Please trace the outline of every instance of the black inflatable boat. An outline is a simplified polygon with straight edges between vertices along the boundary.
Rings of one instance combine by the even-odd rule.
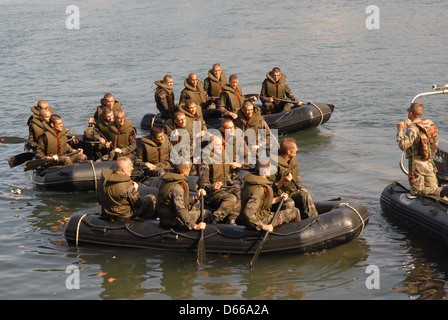
[[[308,102],[308,103],[301,106],[294,105],[290,111],[267,115],[263,115],[268,125],[272,129],[277,129],[279,134],[288,134],[290,133],[317,127],[327,122],[330,118],[334,110],[334,105],[328,104]],[[153,125],[163,127],[164,123],[167,119],[162,118],[159,114],[149,113],[144,115],[141,121],[141,129],[150,130]],[[208,118],[204,115],[206,123],[208,127],[217,129],[220,128],[223,118],[219,117],[212,117]]]
[[[31,178],[35,184],[50,189],[64,191],[83,191],[96,190],[96,185],[101,176],[102,169],[109,169],[116,170],[116,166],[115,161],[110,161],[98,162],[88,161],[83,163],[77,163],[66,166],[41,167],[29,172],[31,173]],[[141,172],[140,170],[134,170],[133,175],[133,179],[139,176]]]
[[[367,210],[362,204],[335,200],[315,203],[320,214],[316,217],[306,219],[299,222],[286,224],[276,227],[268,237],[262,249],[262,253],[280,252],[285,253],[307,253],[324,250],[350,241],[359,237],[369,221],[369,215]],[[198,231],[179,231],[163,228],[157,220],[132,220],[125,222],[112,222],[104,220],[97,214],[89,214],[77,213],[71,217],[65,228],[65,237],[70,244],[86,244],[105,245],[175,251],[196,251],[201,233]],[[250,231],[243,226],[223,224],[208,224],[205,233],[205,248],[207,252],[220,253],[247,254],[254,254],[265,232]]]
[[[438,197],[424,196],[413,196],[408,188],[397,182],[394,182],[385,188],[381,195],[380,201],[382,209],[385,213],[391,215],[425,236],[443,245],[448,246],[448,202]]]

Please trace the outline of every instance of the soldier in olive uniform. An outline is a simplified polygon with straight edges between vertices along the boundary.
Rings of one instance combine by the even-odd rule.
[[[190,73],[189,77],[184,81],[184,88],[181,92],[180,99],[178,105],[179,108],[183,106],[186,102],[186,100],[190,99],[194,101],[198,107],[198,112],[202,117],[202,109],[206,107],[207,99],[207,93],[204,89],[204,85],[198,78],[196,73]]]
[[[156,106],[160,113],[163,118],[168,119],[172,119],[176,108],[175,101],[175,95],[173,89],[173,77],[169,75],[165,75],[163,80],[158,80],[153,83],[157,86],[157,88],[154,95],[156,103]]]
[[[293,205],[285,192],[280,196],[275,197],[272,187],[273,182],[269,179],[270,175],[270,163],[264,164],[258,161],[255,168],[256,174],[248,174],[245,178],[241,193],[242,207],[241,212],[236,222],[242,224],[252,230],[262,230],[272,232],[274,227],[282,224],[301,220],[299,210]],[[278,206],[281,199],[284,199],[284,203],[276,220],[272,221],[274,214],[273,209]]]
[[[432,158],[430,159],[424,159],[419,151],[422,143],[421,138],[421,131],[417,125],[423,122],[421,118],[425,109],[421,103],[412,103],[408,109],[408,120],[397,124],[397,134],[396,138],[398,145],[401,150],[406,150],[406,156],[409,161],[409,185],[410,183],[412,193],[416,195],[423,194],[434,195],[443,197],[448,195],[448,187],[443,188],[438,186],[438,180],[436,174],[437,170]],[[408,127],[405,134],[403,134],[403,130],[407,125]],[[427,122],[432,121],[430,120],[424,120]]]
[[[298,150],[296,141],[291,138],[285,138],[280,145],[278,160],[277,172],[271,176],[271,180],[276,181],[273,186],[274,192],[277,196],[283,192],[287,193],[292,200],[294,200],[295,206],[300,210],[302,219],[305,219],[309,217],[317,216],[318,214],[317,210],[310,194],[303,186],[300,179],[297,156],[297,152]],[[287,171],[290,174],[286,175]]]
[[[205,203],[218,208],[214,213],[215,222],[221,222],[225,220],[230,224],[235,224],[235,220],[239,214],[241,207],[241,190],[239,185],[232,180],[233,154],[227,155],[225,149],[221,147],[223,146],[221,137],[213,136],[213,140],[210,144],[213,150],[213,154],[208,157],[203,158],[203,162],[198,167],[198,188],[204,189],[207,193],[205,199]]]
[[[282,71],[277,67],[276,67],[266,74],[266,79],[263,81],[260,95],[260,99],[262,103],[264,113],[267,114],[282,112],[291,110],[292,103],[279,100],[289,100],[298,105],[302,105],[302,102],[296,99],[286,81],[286,76],[280,72]]]
[[[187,230],[202,230],[206,228],[206,222],[201,222],[201,203],[196,199],[207,194],[204,189],[198,189],[198,197],[190,197],[189,192],[189,185],[187,177],[190,175],[190,164],[175,164],[173,172],[165,173],[162,177],[162,182],[159,188],[156,209],[157,214],[160,219],[160,223],[166,227]],[[204,209],[204,221],[213,221],[211,212]]]
[[[207,78],[204,79],[204,90],[206,91],[209,100],[207,104],[207,108],[215,109],[218,102],[224,86],[227,85],[227,77],[220,64],[216,63],[212,67],[208,72]]]
[[[50,111],[51,115],[55,114],[54,113],[54,109],[50,107],[48,103],[44,100],[39,100],[36,106],[31,107],[31,110],[32,114],[29,118],[27,122],[27,125],[30,125],[33,119],[41,117],[40,116],[40,111],[44,109]]]
[[[66,129],[60,116],[56,115],[52,115],[50,118],[49,125],[43,124],[48,128],[41,137],[38,142],[37,148],[34,156],[38,159],[48,159],[49,161],[48,165],[69,165],[73,163],[85,161],[87,158],[83,153],[82,149],[76,150],[77,154],[69,156],[65,154],[76,152],[67,142]]]
[[[39,113],[39,117],[32,117],[29,126],[29,133],[28,140],[26,145],[28,149],[36,150],[38,144],[37,143],[39,139],[48,127],[51,114],[50,110],[47,108],[45,109],[41,109]]]
[[[113,160],[119,156],[124,156],[128,157],[132,160],[134,156],[134,153],[137,147],[136,136],[136,130],[134,126],[132,121],[126,120],[124,111],[121,109],[114,112],[114,121],[110,122],[108,126],[108,132],[107,137],[110,141],[110,145],[113,149],[108,158],[109,160]],[[106,144],[107,148],[109,145],[109,141]],[[106,160],[104,156],[102,160]]]
[[[116,162],[116,171],[105,169],[102,171],[97,190],[97,199],[101,207],[101,212],[102,216],[113,221],[120,221],[138,218],[149,219],[154,218],[156,197],[149,194],[144,196],[140,196],[137,183],[131,180],[131,176],[133,168],[131,160],[126,157],[119,157]]]
[[[93,117],[95,122],[97,122],[100,117],[102,112],[103,112],[104,107],[109,106],[113,111],[114,112],[122,108],[122,103],[114,98],[114,96],[110,93],[106,93],[102,99],[100,101],[100,106],[98,106],[96,111]]]
[[[135,161],[136,166],[146,167],[148,170],[147,176],[160,176],[164,174],[166,169],[172,168],[172,164],[170,160],[170,151],[172,147],[168,137],[160,127],[153,126],[150,131],[150,135],[143,137],[137,151],[137,155]]]

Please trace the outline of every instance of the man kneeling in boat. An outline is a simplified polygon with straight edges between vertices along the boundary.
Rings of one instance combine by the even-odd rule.
[[[156,208],[156,212],[162,225],[170,228],[192,230],[204,230],[207,222],[213,222],[212,213],[208,210],[204,210],[204,219],[206,222],[201,222],[201,203],[196,199],[207,194],[204,189],[198,189],[198,196],[190,197],[189,190],[188,177],[190,173],[191,165],[184,163],[181,164],[175,164],[173,172],[165,173],[162,177],[162,182],[159,189]]]
[[[138,191],[138,184],[131,180],[131,176],[133,168],[132,161],[127,157],[121,156],[116,161],[116,171],[109,169],[103,169],[97,190],[97,200],[102,207],[101,212],[102,216],[113,221],[119,220],[120,221],[137,218],[148,219],[154,218],[156,197],[150,194],[141,197]]]
[[[49,122],[49,127],[47,124],[46,130],[39,139],[35,155],[36,159],[48,159],[49,161],[48,165],[69,165],[73,163],[80,162],[87,160],[87,156],[84,154],[82,149],[74,150],[67,142],[66,129],[60,116],[56,115],[51,115]],[[71,155],[66,155],[70,153]]]
[[[294,201],[288,198],[288,194],[284,193],[279,196],[275,197],[272,187],[273,182],[269,179],[270,173],[270,161],[266,164],[257,161],[255,169],[256,174],[248,174],[245,178],[241,193],[242,203],[242,207],[241,212],[237,220],[237,224],[242,224],[252,230],[262,230],[272,232],[275,227],[282,224],[301,220],[300,211],[294,207]],[[285,199],[276,220],[272,221],[274,214],[271,210],[278,206],[281,199]]]

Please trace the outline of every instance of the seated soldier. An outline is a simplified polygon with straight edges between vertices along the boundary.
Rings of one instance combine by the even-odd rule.
[[[158,80],[153,83],[157,86],[157,88],[154,95],[156,103],[156,106],[160,113],[163,118],[168,119],[172,119],[176,108],[175,101],[175,95],[173,89],[173,77],[169,75],[165,75],[163,80]]]
[[[226,220],[228,224],[235,224],[235,220],[239,214],[241,206],[241,194],[240,185],[235,183],[232,179],[232,167],[234,164],[232,154],[227,155],[225,150],[222,146],[222,138],[214,135],[210,144],[204,150],[213,150],[208,157],[204,154],[202,163],[198,167],[198,180],[197,182],[198,188],[205,190],[207,194],[205,198],[205,203],[218,208],[213,214],[216,222],[221,222]]]
[[[202,222],[201,211],[201,205],[197,198],[207,195],[204,189],[198,189],[198,196],[190,197],[189,192],[189,185],[187,177],[190,175],[190,164],[180,163],[182,164],[175,164],[172,172],[165,173],[161,178],[162,182],[160,186],[157,200],[156,211],[162,225],[166,227],[185,230],[204,230],[208,221],[213,221],[211,211],[204,209],[204,222]]]
[[[105,218],[114,221],[120,221],[139,218],[146,219],[154,218],[156,197],[150,194],[144,196],[140,196],[137,183],[131,180],[131,175],[133,170],[132,161],[126,157],[119,157],[116,161],[116,171],[109,169],[105,169],[102,171],[97,190],[97,199],[101,207],[101,215]]]
[[[136,136],[136,130],[134,126],[132,121],[126,120],[124,111],[120,109],[114,112],[114,121],[110,122],[108,126],[108,133],[106,137],[108,138],[109,142],[106,142],[106,147],[110,146],[112,150],[109,155],[104,156],[102,160],[113,160],[120,156],[124,156],[128,157],[132,160],[134,157],[134,153],[137,147]]]
[[[310,194],[301,184],[297,156],[297,152],[298,150],[296,141],[292,138],[285,138],[280,144],[280,148],[278,158],[278,163],[277,172],[271,176],[271,180],[276,181],[273,186],[274,192],[277,196],[283,192],[287,193],[292,200],[294,200],[295,206],[300,210],[302,219],[304,219],[319,215]]]
[[[281,194],[280,196],[274,197],[274,192],[272,188],[273,182],[269,179],[270,175],[270,161],[266,164],[257,161],[254,174],[248,174],[245,178],[241,193],[242,209],[236,223],[242,224],[252,230],[262,230],[272,232],[275,227],[282,224],[301,220],[299,210],[294,207],[293,201],[291,201],[286,193]],[[278,206],[282,198],[284,200],[278,216],[275,221],[272,221],[275,214],[271,210]]]
[[[147,176],[160,176],[164,174],[166,169],[172,168],[172,164],[170,160],[170,151],[172,147],[168,137],[160,127],[153,126],[150,131],[150,135],[143,137],[137,151],[137,155],[135,161],[136,166],[146,167],[148,169]]]
[[[194,101],[200,110],[206,108],[207,98],[207,94],[205,90],[203,84],[198,78],[196,73],[190,73],[188,78],[184,82],[184,88],[181,92],[180,99],[178,105],[179,108],[184,106],[187,100],[190,99]]]
[[[262,101],[263,113],[268,114],[282,112],[291,110],[292,104],[302,105],[302,102],[296,99],[293,94],[290,88],[286,82],[286,76],[282,74],[279,68],[276,67],[266,74],[266,79],[263,81],[260,96],[260,100]]]
[[[39,140],[35,154],[36,159],[48,159],[49,161],[48,165],[69,165],[76,162],[81,162],[87,160],[87,157],[83,154],[83,150],[81,149],[74,150],[67,142],[67,138],[61,117],[57,115],[52,115],[50,118],[48,130],[46,130]],[[77,154],[70,154],[75,153]]]
[[[25,147],[29,150],[31,149],[35,151],[37,147],[37,143],[39,139],[42,135],[46,129],[48,129],[51,114],[50,110],[48,108],[39,110],[39,117],[32,117],[29,127],[29,134],[27,143]]]

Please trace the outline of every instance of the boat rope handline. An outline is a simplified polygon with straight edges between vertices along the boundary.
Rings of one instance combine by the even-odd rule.
[[[79,233],[80,225],[83,220],[88,214],[84,214],[79,220],[77,225],[76,236],[76,246],[78,246],[79,237]]]
[[[321,115],[321,119],[319,125],[319,127],[322,123],[324,119],[324,115],[321,109],[315,104],[311,101],[309,101],[308,104],[310,104],[314,106],[316,108],[317,108]]]
[[[307,225],[301,229],[293,232],[287,233],[279,233],[273,232],[269,233],[272,235],[281,236],[289,236],[295,234],[300,233],[304,231],[312,225],[320,220],[320,218],[317,218],[315,219]]]
[[[273,122],[269,124],[270,127],[277,123],[278,122],[291,113],[292,109],[291,109],[287,111],[283,114],[283,115]]]
[[[344,206],[351,209],[352,210],[357,214],[360,219],[362,223],[362,227],[359,233],[356,238],[358,238],[362,233],[365,227],[365,223],[364,220],[359,212],[353,207],[347,203],[341,203],[340,205],[339,203],[337,207],[342,206]]]
[[[90,163],[93,171],[93,177],[94,181],[95,191],[97,190],[97,185],[96,172],[93,160],[89,160]]]
[[[172,229],[157,233],[147,235],[143,235],[131,229],[129,225],[125,225],[126,229],[133,234],[142,238],[149,238],[159,236],[166,234],[172,234],[192,240],[196,240],[198,238],[195,236],[190,236],[184,233],[176,231]],[[234,239],[238,239],[245,238],[249,235],[245,234],[233,236],[223,233],[218,227],[215,232],[204,236],[205,239],[210,238],[217,235],[220,235],[227,238]],[[302,232],[320,220],[318,217],[308,224],[301,229],[293,232],[287,233],[280,233],[274,232],[270,233],[271,235],[282,236],[288,236]]]

